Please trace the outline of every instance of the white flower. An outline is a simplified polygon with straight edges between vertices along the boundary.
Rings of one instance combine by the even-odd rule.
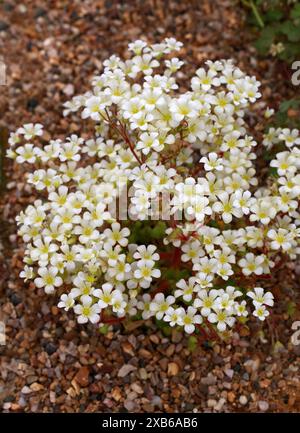
[[[137,247],[136,251],[133,255],[134,258],[142,261],[144,265],[152,267],[155,263],[155,261],[159,260],[159,254],[156,252],[157,248],[155,245],[148,245],[147,247],[143,245]]]
[[[29,163],[33,163],[36,161],[36,157],[37,151],[36,153],[36,148],[34,148],[33,144],[24,144],[26,145],[17,148],[16,151],[17,155],[16,160],[17,163],[21,164],[25,162]]]
[[[176,123],[178,123],[184,119],[185,117],[190,118],[195,118],[197,115],[197,110],[199,107],[199,103],[195,101],[192,101],[189,96],[181,96],[176,100],[171,102],[170,106],[170,110],[174,119]]]
[[[212,208],[214,212],[220,213],[222,214],[222,218],[225,223],[229,223],[232,221],[232,217],[234,216],[238,218],[241,217],[242,213],[240,208],[236,208],[233,203],[235,198],[233,197],[235,196],[229,196],[227,192],[223,192],[219,194],[219,196],[220,201],[214,203]]]
[[[195,240],[195,241],[184,244],[181,248],[184,254],[180,257],[183,262],[191,261],[196,264],[199,258],[204,256],[205,254],[203,250],[199,241]]]
[[[110,267],[107,272],[110,278],[114,278],[118,281],[123,281],[127,279],[130,274],[131,269],[131,265],[130,264],[125,262],[126,258],[125,255],[123,256],[119,256],[119,258],[115,266],[114,267]]]
[[[229,294],[225,292],[226,293],[220,293],[220,294],[216,300],[215,305],[215,309],[217,310],[221,310],[225,309],[228,312],[232,314],[233,311],[234,301],[230,296]]]
[[[143,286],[143,282],[148,282],[149,284],[152,280],[152,278],[159,278],[161,274],[160,270],[147,265],[142,261],[139,261],[137,264],[138,268],[136,269],[134,273],[134,277],[140,280],[143,280],[139,283]]]
[[[175,51],[179,51],[182,46],[183,46],[182,42],[176,40],[176,39],[172,37],[170,38],[165,38],[166,49],[165,52],[170,53],[168,52]]]
[[[40,275],[40,277],[35,278],[34,282],[36,286],[40,288],[43,287],[46,293],[50,294],[54,292],[55,288],[61,286],[63,282],[61,277],[57,276],[58,272],[57,268],[53,267],[48,268],[44,267],[38,269],[38,275]]]
[[[112,296],[111,304],[113,312],[117,314],[118,317],[121,317],[125,315],[125,311],[127,304],[127,303],[124,299],[123,295],[119,290],[115,290],[113,293],[113,298]]]
[[[25,265],[23,270],[20,273],[20,277],[24,279],[25,282],[31,279],[33,279],[34,275],[33,269],[30,267],[26,265]]]
[[[295,158],[290,151],[284,151],[282,152],[277,153],[276,158],[276,159],[271,161],[270,164],[271,167],[277,168],[278,174],[282,176],[283,175],[290,171],[293,172],[295,171]]]
[[[180,317],[180,322],[184,327],[185,332],[189,333],[187,334],[192,334],[195,330],[195,324],[201,324],[203,320],[201,316],[197,313],[197,309],[191,306],[189,306],[186,311],[184,309]]]
[[[96,289],[94,292],[94,296],[96,296],[99,300],[98,299],[98,304],[101,308],[102,309],[108,306],[109,305],[111,305],[113,297],[113,287],[110,283],[107,283],[103,284],[101,289]]]
[[[128,239],[126,238],[130,235],[130,230],[126,227],[125,227],[121,229],[121,225],[118,223],[112,223],[111,228],[112,229],[105,229],[103,233],[103,234],[107,240],[111,245],[115,245],[117,243],[123,247],[125,247],[128,243]]]
[[[62,294],[60,298],[60,302],[58,303],[58,307],[60,308],[64,308],[65,311],[67,311],[74,306],[75,302],[74,299],[71,294]]]
[[[141,40],[137,40],[129,44],[128,47],[129,50],[134,52],[136,55],[140,55],[144,48],[147,47],[147,43],[145,41]]]
[[[271,201],[267,199],[263,199],[265,200],[258,200],[251,205],[250,210],[252,214],[250,216],[250,221],[255,222],[255,221],[259,221],[263,224],[268,225],[271,219],[273,219],[276,215],[276,209],[273,205]]]
[[[153,71],[153,68],[155,68],[159,66],[159,62],[157,60],[153,59],[151,55],[149,54],[142,54],[144,55],[139,55],[135,56],[132,60],[133,62],[137,67],[139,71],[146,75],[150,75]]]
[[[264,321],[266,317],[268,317],[270,313],[269,312],[264,305],[257,305],[255,310],[254,310],[253,314],[256,318],[257,316],[259,320]]]
[[[264,289],[259,287],[255,287],[252,291],[247,292],[247,295],[253,300],[253,304],[256,306],[265,305],[269,306],[273,306],[274,304],[274,297],[272,293],[268,292],[264,293]]]
[[[145,294],[143,294],[142,298],[139,302],[138,300],[137,306],[139,310],[142,310],[142,317],[145,321],[146,320],[153,316],[154,314],[155,313],[150,310],[151,298],[151,296],[147,293]]]
[[[163,318],[164,321],[168,322],[171,327],[182,324],[182,317],[184,314],[184,309],[181,307],[176,308],[170,307],[169,307],[165,314]]]
[[[184,301],[189,302],[192,300],[192,296],[194,291],[195,291],[195,286],[196,280],[194,277],[190,277],[192,278],[189,278],[188,283],[183,279],[182,279],[176,283],[176,287],[180,288],[179,289],[175,291],[174,295],[176,299],[177,298],[182,296]]]
[[[211,323],[215,323],[217,324],[217,328],[220,332],[224,332],[226,330],[227,326],[231,327],[234,325],[235,319],[235,318],[231,316],[231,312],[229,312],[225,309],[216,309],[214,313],[210,313],[208,317],[208,321]]]
[[[24,137],[26,140],[30,140],[37,136],[42,136],[43,134],[43,125],[42,125],[38,123],[36,124],[30,123],[26,124],[24,124],[23,127],[22,127],[17,130],[17,134],[25,135],[24,136]]]
[[[220,81],[218,77],[216,75],[218,74],[213,69],[209,69],[207,72],[204,68],[199,68],[196,72],[197,77],[193,77],[191,82],[193,90],[197,91],[201,89],[205,91],[207,91],[213,86],[218,86],[220,85]]]
[[[286,251],[290,249],[292,245],[292,240],[291,235],[288,231],[288,230],[281,228],[280,227],[277,231],[273,229],[269,230],[267,234],[267,235],[271,240],[271,241],[270,245],[272,249],[277,250],[281,247],[283,251]]]
[[[163,149],[163,145],[161,145],[158,139],[158,134],[157,132],[145,133],[142,133],[140,137],[140,141],[137,142],[136,148],[140,150],[146,155],[150,152],[151,149],[157,151],[155,152],[159,152]]]
[[[196,298],[194,302],[194,307],[199,308],[201,308],[201,315],[205,317],[208,317],[211,312],[212,309],[215,309],[216,305],[216,299],[218,295],[218,290],[213,289],[208,292],[207,290],[203,290],[199,291]]]
[[[223,162],[222,158],[218,158],[218,156],[216,153],[212,152],[208,154],[208,159],[207,157],[203,157],[199,160],[204,164],[204,169],[207,171],[215,170],[217,171],[221,171],[223,170],[223,166],[222,162]]]
[[[260,275],[263,273],[263,269],[262,265],[264,261],[264,256],[262,255],[256,256],[252,253],[247,253],[243,259],[239,260],[238,264],[242,269],[243,274],[247,276],[251,274],[251,273],[255,273],[256,275]]]
[[[172,73],[174,73],[179,70],[184,63],[185,62],[181,61],[177,58],[173,58],[170,60],[166,60],[165,63],[167,67],[170,71]]]
[[[101,310],[98,304],[92,304],[90,300],[82,304],[78,304],[74,306],[74,311],[78,316],[77,321],[78,319],[78,323],[83,324],[88,322],[89,321],[94,324],[98,322],[99,322],[100,318],[99,314]]]
[[[167,298],[164,297],[166,296],[162,293],[157,293],[150,304],[150,311],[151,311],[156,314],[155,315],[158,320],[161,320],[168,310],[171,305],[174,304],[175,300],[174,296],[167,296]]]
[[[295,145],[300,145],[300,140],[299,131],[296,129],[291,130],[287,128],[283,128],[285,129],[282,129],[280,134],[279,135],[279,139],[285,141],[285,143],[287,147],[291,147]]]
[[[248,215],[250,211],[251,201],[251,193],[252,192],[248,191],[237,190],[234,194],[233,206],[237,208],[240,208],[245,215]]]

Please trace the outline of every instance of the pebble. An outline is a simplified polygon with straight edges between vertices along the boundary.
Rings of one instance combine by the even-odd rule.
[[[215,408],[216,404],[217,406],[217,401],[214,399],[209,399],[207,402],[207,406],[210,408]]]
[[[241,395],[239,398],[239,400],[240,404],[245,405],[247,404],[248,400],[246,396],[245,395]]]
[[[85,366],[84,366],[82,367],[81,367],[75,376],[75,379],[77,383],[83,387],[84,387],[88,386],[89,382],[89,368]]]
[[[227,398],[230,403],[233,403],[235,401],[236,397],[234,393],[232,392],[228,392],[227,397]]]
[[[45,347],[45,351],[46,351],[48,355],[50,355],[54,354],[57,350],[57,346],[54,344],[50,342],[51,343],[47,343]]]
[[[27,386],[25,386],[21,389],[21,393],[27,395],[25,394],[29,394],[33,392],[34,391]]]
[[[9,28],[9,24],[3,21],[0,21],[0,31],[4,31],[8,29]]]
[[[172,362],[168,364],[168,368],[167,372],[168,376],[175,376],[177,375],[179,371],[179,367],[177,363],[173,362]]]
[[[214,408],[216,409],[214,410],[220,411],[221,411],[221,410],[226,402],[226,399],[224,398],[220,398],[220,399],[217,403]]]
[[[234,374],[234,370],[232,369],[225,369],[225,373],[231,380]]]
[[[120,369],[118,373],[118,377],[124,378],[126,376],[133,371],[136,370],[136,367],[130,364],[124,364]]]
[[[210,386],[211,385],[215,385],[217,381],[216,377],[211,373],[208,373],[210,374],[206,377],[201,378],[201,382],[202,384]]]
[[[133,401],[128,399],[124,401],[124,407],[130,412],[134,411],[136,408],[136,403]]]
[[[258,407],[260,411],[265,412],[269,409],[269,405],[267,401],[263,401],[261,400],[259,401],[258,402]]]

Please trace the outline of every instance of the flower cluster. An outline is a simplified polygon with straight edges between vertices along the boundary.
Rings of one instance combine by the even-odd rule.
[[[259,287],[262,277],[267,278],[282,255],[295,259],[299,250],[300,135],[298,130],[271,128],[262,138],[263,148],[275,154],[270,163],[271,176],[265,181],[256,176],[257,141],[248,133],[245,117],[249,108],[261,95],[259,91],[260,83],[253,77],[247,76],[229,60],[207,61],[204,67],[197,69],[188,90],[180,89],[175,77],[184,63],[173,54],[183,45],[172,38],[166,38],[161,44],[149,45],[140,40],[128,45],[132,57],[125,61],[114,55],[104,62],[104,71],[92,79],[92,90],[65,103],[64,115],[81,112],[81,117],[94,124],[94,132],[82,136],[72,135],[65,140],[57,139],[44,143],[42,124],[27,124],[10,135],[8,156],[20,163],[33,164],[34,168],[28,175],[28,181],[41,195],[18,216],[19,233],[26,245],[22,278],[34,280],[35,285],[50,294],[57,292],[60,296],[58,307],[74,311],[80,323],[112,323],[128,316],[157,319],[182,328],[188,333],[197,332],[197,328],[209,326],[221,332],[233,327],[237,321],[246,322],[250,312],[260,320],[265,320],[274,301],[272,293]]]

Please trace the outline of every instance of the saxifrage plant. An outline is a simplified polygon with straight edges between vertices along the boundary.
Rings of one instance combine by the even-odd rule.
[[[219,333],[227,332],[240,322],[245,323],[252,315],[264,322],[274,302],[274,295],[261,284],[284,257],[294,260],[299,252],[300,135],[298,129],[272,128],[261,141],[271,155],[270,176],[266,179],[258,176],[255,169],[257,143],[244,119],[251,106],[261,96],[257,79],[245,74],[229,60],[208,61],[195,72],[187,92],[179,88],[176,79],[183,62],[173,55],[183,45],[170,37],[159,44],[149,45],[141,40],[128,44],[132,57],[125,61],[114,55],[104,62],[104,71],[92,79],[92,89],[66,103],[64,115],[80,112],[87,126],[84,136],[71,135],[65,140],[55,139],[45,144],[42,124],[26,124],[10,135],[8,156],[30,168],[27,180],[36,190],[37,198],[17,218],[19,233],[26,246],[22,278],[33,279],[36,286],[60,297],[58,307],[75,312],[79,323],[91,322],[98,325],[118,322],[126,317],[148,319],[152,317],[172,327],[180,327],[190,334],[208,330]]]

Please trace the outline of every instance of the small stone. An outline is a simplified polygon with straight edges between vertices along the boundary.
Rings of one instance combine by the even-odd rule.
[[[44,386],[36,382],[35,382],[30,385],[30,389],[35,392],[37,392],[45,388],[44,387]]]
[[[232,392],[228,392],[227,397],[227,398],[230,403],[233,403],[235,401],[236,397],[234,393]]]
[[[33,393],[32,392],[32,391],[28,386],[24,386],[21,391],[21,393],[26,395],[27,394]]]
[[[128,399],[124,401],[124,407],[130,412],[134,411],[136,408],[136,403],[133,401]]]
[[[152,405],[160,407],[162,405],[162,401],[160,397],[158,395],[154,395],[151,401],[151,403]]]
[[[138,394],[143,394],[144,392],[141,386],[137,383],[135,383],[131,384],[131,386],[132,390]]]
[[[140,368],[139,371],[139,375],[142,380],[146,380],[148,378],[148,374],[145,368]]]
[[[45,347],[45,352],[46,350],[47,354],[51,356],[53,354],[57,351],[57,346],[51,342],[50,342],[48,343],[47,343]]]
[[[258,358],[254,358],[256,359],[251,359],[246,361],[244,364],[244,366],[247,372],[250,373],[254,372],[258,370],[260,363],[260,359]]]
[[[245,395],[241,395],[239,399],[240,404],[245,405],[247,404],[248,400],[246,396]]]
[[[220,398],[220,399],[215,406],[215,410],[219,411],[222,410],[223,407],[226,402],[225,398]]]
[[[88,367],[84,366],[82,367],[81,367],[75,376],[75,379],[77,383],[83,387],[84,387],[88,386],[89,382],[89,371]]]
[[[268,402],[264,401],[258,401],[258,407],[260,411],[265,412],[268,410],[269,406]]]
[[[36,10],[35,14],[34,15],[35,18],[38,18],[47,14],[47,10],[41,7],[38,7]]]
[[[172,362],[168,364],[168,368],[167,372],[168,376],[175,376],[177,375],[179,371],[179,367],[177,363],[173,362]]]
[[[22,302],[21,298],[15,293],[13,293],[10,297],[10,299],[13,305],[16,306]]]
[[[55,316],[59,314],[59,308],[56,306],[52,306],[51,309],[51,313]]]
[[[217,380],[216,381],[216,377],[211,373],[209,373],[207,377],[205,377],[201,378],[201,383],[204,385],[206,385],[210,386],[211,385],[215,385]]]
[[[0,31],[4,31],[8,29],[9,28],[9,24],[3,21],[0,21]]]
[[[268,388],[270,385],[271,381],[268,379],[264,379],[260,381],[259,384],[261,388]]]
[[[158,336],[155,334],[151,334],[149,338],[151,342],[153,342],[155,344],[159,344],[159,340],[160,341]]]
[[[14,401],[15,399],[16,398],[12,395],[8,395],[10,396],[6,396],[3,400],[4,404],[5,403],[11,402],[10,403]]]
[[[122,344],[122,348],[124,352],[132,356],[134,356],[133,347],[129,342],[125,342]]]
[[[33,112],[38,105],[39,102],[38,101],[36,98],[30,98],[27,102],[27,109],[32,112]]]
[[[214,399],[210,399],[207,401],[207,405],[209,408],[213,408],[217,405],[217,401]]]
[[[231,380],[234,374],[234,370],[232,369],[228,369],[230,368],[226,369],[225,368],[225,373]]]
[[[68,96],[72,96],[74,93],[74,86],[71,84],[67,84],[63,89],[64,94]]]
[[[130,364],[124,364],[120,369],[117,376],[122,378],[126,376],[133,371],[136,370],[136,367]]]
[[[169,358],[174,354],[175,350],[175,346],[174,344],[170,344],[166,350],[166,352],[165,352],[167,357]]]
[[[114,387],[112,390],[111,394],[113,399],[118,402],[119,401],[121,400],[122,396],[121,391],[119,387]]]

